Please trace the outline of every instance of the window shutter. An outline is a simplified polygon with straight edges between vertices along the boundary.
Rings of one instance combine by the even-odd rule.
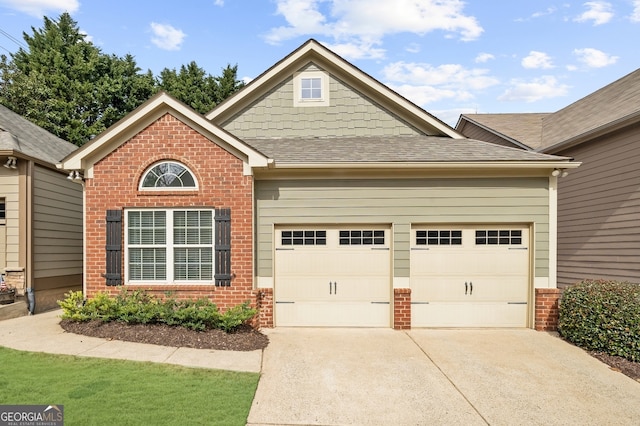
[[[214,249],[215,253],[215,286],[230,286],[231,282],[231,232],[230,209],[224,208],[215,210],[215,245]]]
[[[106,273],[102,275],[106,280],[106,285],[111,286],[122,285],[121,261],[122,251],[122,210],[107,210],[106,221],[107,228],[106,231]]]

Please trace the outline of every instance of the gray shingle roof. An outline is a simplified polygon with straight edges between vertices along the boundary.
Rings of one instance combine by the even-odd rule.
[[[640,69],[631,73],[560,110],[543,120],[542,134],[545,148],[550,147],[562,142],[572,139],[640,112]]]
[[[16,153],[21,153],[25,155],[51,164],[55,164],[64,157],[78,148],[77,146],[66,141],[54,135],[19,115],[4,106],[0,105],[0,151],[12,151]]]
[[[469,121],[477,123],[490,129],[504,137],[513,139],[533,149],[537,149],[542,147],[542,120],[551,115],[550,113],[500,113],[498,114],[463,114]]]
[[[366,163],[441,162],[549,161],[564,160],[568,158],[527,151],[517,148],[504,147],[492,143],[469,139],[454,139],[445,137],[423,136],[414,137],[377,137],[278,139],[249,139],[244,141],[280,164],[295,163]]]

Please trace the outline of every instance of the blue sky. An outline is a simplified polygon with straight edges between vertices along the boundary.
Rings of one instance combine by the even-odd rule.
[[[192,61],[216,76],[227,63],[238,65],[240,77],[250,81],[310,38],[316,39],[361,69],[453,126],[460,113],[552,112],[562,108],[640,67],[640,0],[594,1],[500,0],[187,0],[181,2],[156,0],[0,0],[0,53],[15,52],[19,46],[13,39],[22,42],[22,34],[43,26],[42,15],[56,18],[67,10],[91,40],[106,53],[132,54],[142,70],[151,69],[156,75],[164,68],[177,68]]]

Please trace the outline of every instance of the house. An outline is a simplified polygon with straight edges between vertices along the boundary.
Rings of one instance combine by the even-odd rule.
[[[554,113],[544,114],[474,114],[461,116],[456,129],[466,136],[493,142],[500,140],[501,145],[516,146],[527,150],[573,158],[582,163],[580,167],[559,180],[558,199],[558,288],[564,288],[583,279],[603,279],[628,281],[640,283],[640,262],[638,258],[640,243],[640,123],[640,73],[639,69]]]
[[[61,168],[84,175],[86,237],[84,289],[88,298],[101,291],[115,293],[119,286],[187,298],[207,297],[224,309],[247,300],[258,306],[261,326],[348,326],[408,328],[426,326],[489,326],[546,327],[549,316],[547,290],[555,291],[555,254],[556,198],[554,170],[578,167],[569,158],[526,151],[469,139],[311,39],[203,117],[166,94],[159,94],[59,163]]]
[[[68,291],[82,289],[82,187],[67,178],[67,174],[57,170],[56,163],[78,147],[55,136],[5,107],[0,105],[0,160],[4,167],[0,167],[0,268],[7,284],[16,289],[16,294],[23,297],[27,291],[34,293],[35,301],[29,308],[31,312],[39,312],[59,307],[56,302]]]

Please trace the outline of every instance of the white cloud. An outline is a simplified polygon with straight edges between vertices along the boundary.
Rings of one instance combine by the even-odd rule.
[[[224,0],[214,0],[214,5],[222,7],[223,5],[224,7]]]
[[[385,55],[385,50],[377,47],[380,43],[374,43],[362,41],[359,43],[339,43],[335,44],[327,43],[322,43],[328,48],[341,56],[352,60],[365,59],[382,59]]]
[[[78,10],[80,5],[78,0],[0,0],[0,5],[28,14],[37,18],[41,18],[47,15],[51,12],[59,13],[64,12],[74,13]]]
[[[152,22],[150,25],[153,36],[151,39],[152,43],[161,49],[166,50],[179,50],[186,35],[182,30],[177,29],[170,25]]]
[[[265,37],[268,43],[276,44],[282,41],[300,36],[323,36],[333,38],[335,45],[370,47],[379,45],[385,35],[402,33],[413,33],[421,35],[438,30],[457,35],[460,39],[465,41],[477,39],[483,31],[475,17],[463,13],[464,2],[460,0],[397,0],[393,2],[386,0],[276,0],[278,16],[282,14],[288,25],[272,28]],[[371,52],[355,54],[360,57],[371,57]]]
[[[510,82],[510,86],[503,94],[498,97],[498,101],[523,102],[532,103],[540,100],[563,96],[567,94],[569,86],[559,83],[555,77],[551,76],[542,76],[544,77],[534,79],[530,81],[515,79]]]
[[[411,53],[419,53],[421,49],[421,46],[417,43],[411,43],[404,49],[407,51]]]
[[[495,59],[495,57],[493,54],[487,53],[480,53],[480,54],[476,56],[475,61],[477,63],[485,63],[491,60]]]
[[[591,48],[586,48],[582,49],[574,49],[573,54],[577,56],[578,60],[586,65],[591,68],[599,68],[607,66],[616,63],[619,57],[610,55],[597,49]]]
[[[546,53],[537,51],[530,51],[528,56],[522,59],[521,64],[524,68],[531,69],[546,69],[553,68],[552,59]]]
[[[614,15],[611,3],[599,0],[597,1],[592,1],[582,4],[588,9],[577,17],[574,21],[581,22],[593,21],[593,26],[608,23],[612,19]]]
[[[495,85],[499,83],[497,79],[489,75],[487,69],[466,69],[462,66],[457,64],[447,64],[434,67],[429,64],[417,63],[396,62],[388,65],[381,71],[385,81],[390,81],[389,86],[401,94],[419,105],[424,106],[430,103],[444,99],[467,100],[474,98],[474,93]]]
[[[633,22],[640,22],[640,0],[633,0],[633,11],[631,17],[630,15],[630,20]]]
[[[87,32],[80,28],[79,33],[84,36],[84,39],[85,41],[93,43],[93,37],[87,33]]]

